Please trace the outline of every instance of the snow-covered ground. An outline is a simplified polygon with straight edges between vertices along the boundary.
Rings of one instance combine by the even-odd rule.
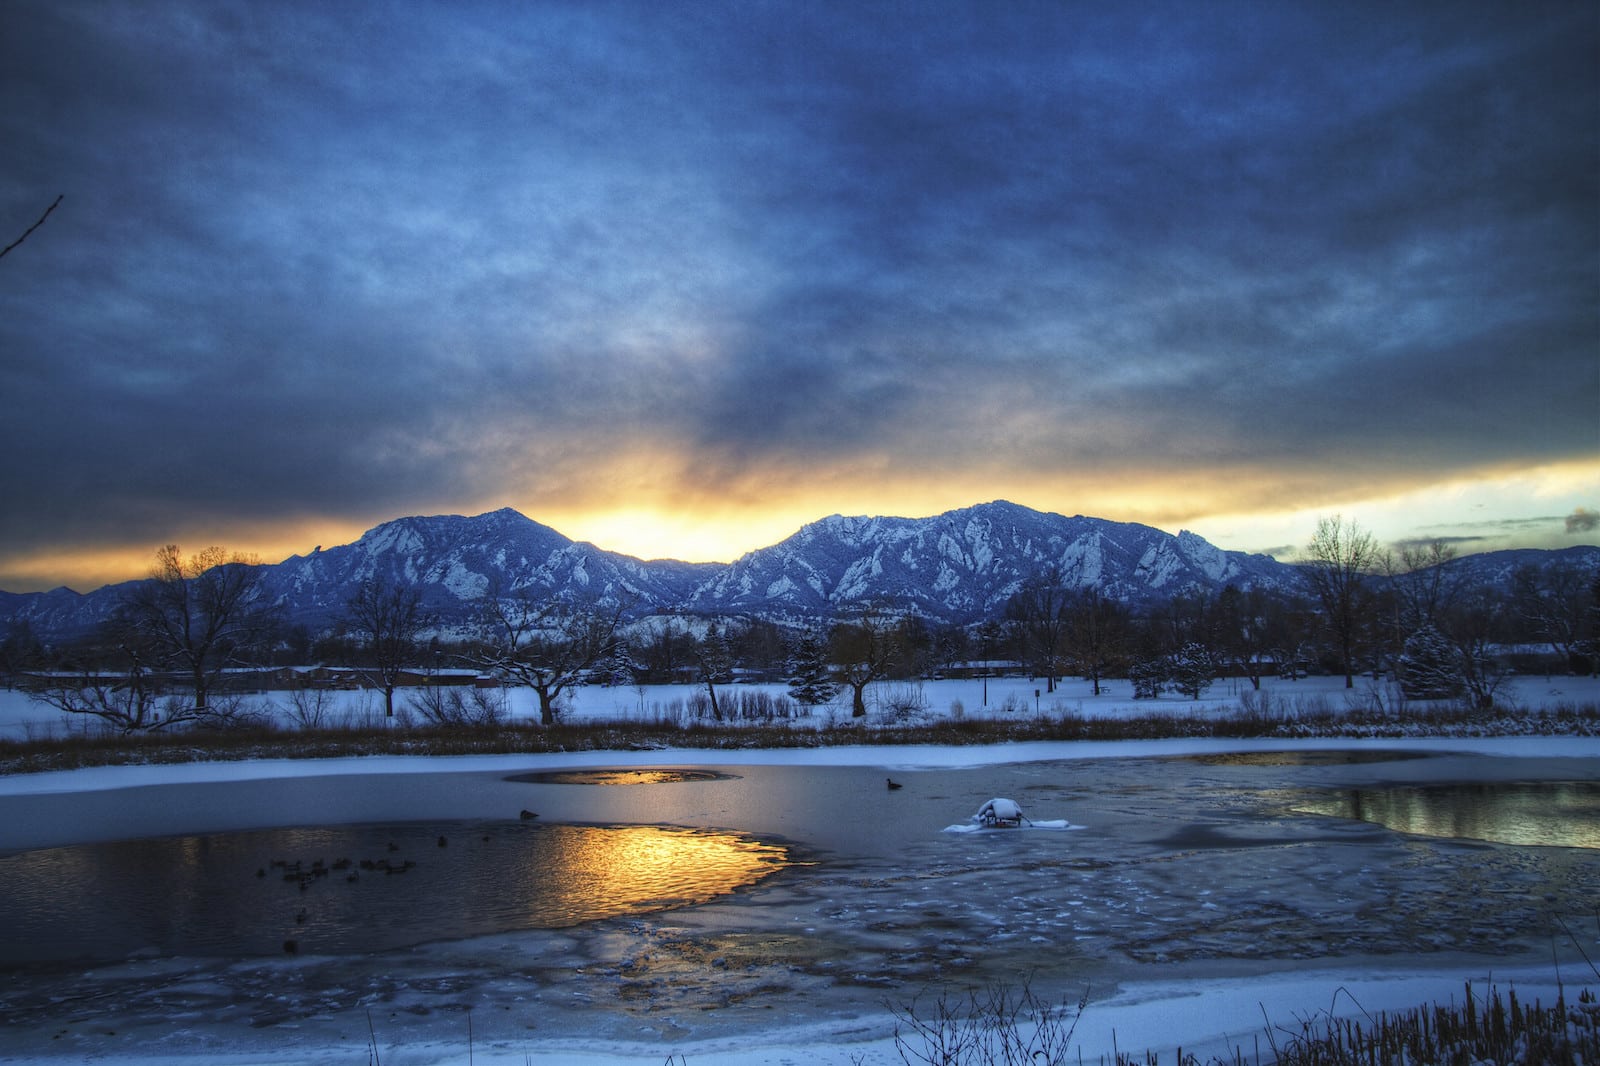
[[[1136,700],[1126,679],[1105,680],[1097,696],[1090,681],[1067,677],[1050,693],[1041,680],[1010,677],[984,680],[888,681],[867,688],[871,721],[965,718],[1023,719],[1040,714],[1121,717],[1155,714],[1177,716],[1217,714],[1249,704],[1270,714],[1283,716],[1377,706],[1398,711],[1429,708],[1427,701],[1407,704],[1392,681],[1358,678],[1353,689],[1345,689],[1343,678],[1319,676],[1291,681],[1267,677],[1257,693],[1245,679],[1220,679],[1198,701],[1168,694],[1154,700]],[[690,721],[696,700],[704,700],[704,685],[681,684],[640,686],[586,686],[567,691],[560,704],[565,720]],[[1501,705],[1516,710],[1600,704],[1600,677],[1522,676],[1508,679],[1497,696]],[[67,715],[16,690],[0,690],[0,738],[21,740],[65,735],[95,726],[93,722]],[[324,712],[327,724],[383,722],[382,695],[371,691],[334,691]],[[816,709],[792,705],[803,716],[792,721],[799,728],[823,728],[851,721],[848,691]],[[731,707],[755,697],[776,701],[786,699],[787,686],[780,684],[739,684],[719,687],[719,699]],[[293,699],[287,691],[248,695],[247,706],[265,712],[286,726],[294,722]],[[514,720],[538,720],[538,702],[530,689],[508,689],[503,692],[507,714]],[[396,693],[396,704],[403,714],[415,693],[402,689]]]
[[[1524,738],[1030,743],[974,748],[852,747],[752,752],[679,751],[445,758],[394,757],[115,767],[0,778],[0,855],[93,840],[370,820],[376,796],[394,821],[483,819],[535,804],[543,821],[721,826],[795,844],[806,862],[751,890],[710,904],[569,930],[528,930],[360,957],[187,960],[143,956],[81,972],[0,974],[0,1061],[218,1062],[226,1065],[369,1061],[400,1064],[640,1063],[680,1054],[689,1064],[898,1062],[888,1005],[949,988],[1033,975],[1034,991],[1057,1001],[1091,995],[1074,1040],[1086,1063],[1127,1049],[1252,1054],[1266,1021],[1293,1029],[1322,1010],[1348,1014],[1462,999],[1466,982],[1553,1000],[1556,980],[1595,985],[1577,950],[1600,960],[1593,908],[1600,888],[1593,850],[1431,839],[1295,810],[1301,792],[1451,781],[1600,780],[1600,738]],[[660,766],[722,768],[726,781],[610,787],[515,783],[506,777],[542,770]],[[931,713],[1034,714],[1033,682],[990,682],[987,710],[980,682],[929,682],[920,692]],[[1069,821],[1075,832],[944,833],[990,795],[1013,795],[1039,820]],[[566,713],[586,717],[649,716],[691,692],[583,689]],[[1122,688],[1097,699],[1075,680],[1037,708],[1096,714],[1149,713]],[[1507,695],[1525,707],[1595,700],[1594,680],[1519,680]],[[1340,705],[1345,691],[1326,678],[1279,684],[1271,696]],[[1171,714],[1207,714],[1236,700],[1225,682],[1199,706],[1169,697],[1154,706]],[[20,729],[29,711],[4,698],[0,721]],[[1219,759],[1223,752],[1265,753],[1259,760]],[[1580,943],[1561,942],[1560,917]]]

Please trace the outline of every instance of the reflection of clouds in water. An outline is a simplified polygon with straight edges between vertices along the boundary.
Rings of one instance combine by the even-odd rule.
[[[1202,753],[1172,757],[1177,759],[1209,765],[1228,766],[1322,766],[1359,765],[1367,763],[1401,761],[1426,758],[1426,753],[1391,749],[1365,750],[1286,749],[1265,751]]]
[[[1543,782],[1359,789],[1349,789],[1300,801],[1294,806],[1297,811],[1380,824],[1399,832],[1441,838],[1480,840],[1506,844],[1600,849],[1600,784],[1588,782]]]

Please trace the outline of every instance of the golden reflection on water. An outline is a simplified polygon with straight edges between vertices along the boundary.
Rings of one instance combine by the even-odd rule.
[[[736,775],[705,770],[658,768],[626,768],[622,769],[594,769],[538,772],[511,776],[506,780],[524,783],[598,785],[603,786],[649,784],[665,784],[736,779]]]
[[[1600,785],[1587,782],[1556,782],[1483,785],[1462,785],[1344,790],[1296,802],[1295,811],[1381,824],[1396,831],[1439,838],[1471,839],[1518,845],[1570,847],[1600,849]]]
[[[529,784],[681,784],[687,781],[733,781],[737,776],[715,770],[669,770],[659,767],[642,767],[623,770],[542,770],[537,773],[520,773],[505,779]]]
[[[541,882],[544,892],[526,897],[529,925],[555,927],[706,901],[753,884],[784,866],[787,856],[785,848],[732,834],[648,826],[595,828],[557,825],[544,827],[545,843],[514,875]],[[550,878],[550,867],[561,870],[560,878]]]

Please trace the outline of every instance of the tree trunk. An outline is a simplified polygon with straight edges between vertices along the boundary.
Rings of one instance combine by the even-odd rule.
[[[864,699],[864,693],[865,683],[857,685],[852,683],[852,718],[861,718],[866,716],[866,707]]]

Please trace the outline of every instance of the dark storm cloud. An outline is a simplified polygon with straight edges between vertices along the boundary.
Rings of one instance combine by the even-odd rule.
[[[51,221],[0,265],[0,446],[17,458],[0,472],[0,554],[74,540],[163,539],[184,514],[389,516],[548,490],[650,444],[715,491],[718,481],[869,452],[893,462],[956,467],[972,458],[1034,472],[1097,463],[1194,471],[1283,460],[1304,468],[1416,467],[1425,474],[1593,455],[1600,380],[1595,331],[1599,14],[1589,5],[538,4],[62,4],[15,0],[0,9],[0,223],[7,241],[65,192]]]
[[[1573,514],[1567,516],[1564,520],[1566,533],[1573,534],[1593,531],[1600,528],[1600,514],[1583,508],[1577,508]]]

